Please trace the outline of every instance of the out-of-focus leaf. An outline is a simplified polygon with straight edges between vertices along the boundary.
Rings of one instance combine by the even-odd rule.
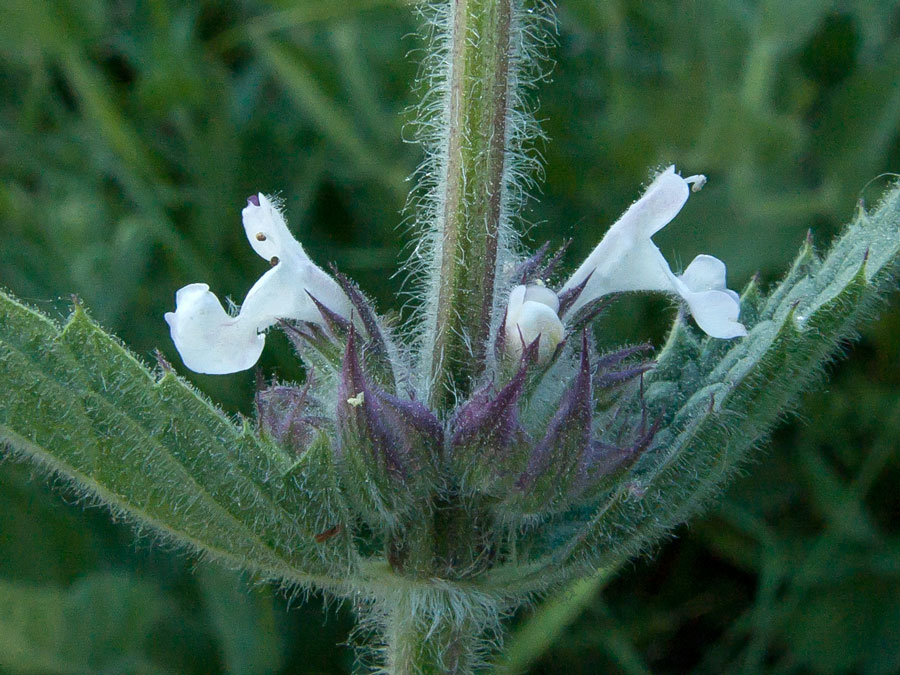
[[[0,670],[6,672],[63,675],[106,672],[153,673],[167,672],[147,658],[147,640],[153,625],[165,618],[170,611],[155,585],[127,576],[99,573],[81,579],[68,588],[0,581]]]
[[[374,147],[367,143],[356,129],[344,108],[327,96],[319,84],[297,56],[282,46],[264,39],[255,41],[255,46],[264,62],[270,66],[274,74],[296,104],[316,125],[320,131],[334,146],[339,148],[345,153],[348,160],[354,163],[356,170],[369,175],[388,191],[393,192],[400,204],[407,191],[405,167],[386,166]]]
[[[271,590],[263,587],[249,588],[244,580],[239,575],[221,568],[208,566],[200,571],[199,579],[207,616],[217,635],[219,646],[227,672],[231,675],[251,675],[257,673],[273,673],[278,671],[284,659],[285,646],[276,621],[276,609]]]
[[[573,583],[554,598],[545,602],[518,628],[505,645],[503,657],[496,668],[496,673],[504,675],[514,675],[525,672],[546,652],[565,630],[592,601],[609,580],[611,573],[604,571]]]
[[[855,580],[817,588],[805,597],[795,613],[786,620],[784,632],[793,660],[800,666],[804,666],[816,673],[864,672],[870,675],[896,673],[900,663],[900,589],[896,581],[889,583],[874,578],[859,578]]]

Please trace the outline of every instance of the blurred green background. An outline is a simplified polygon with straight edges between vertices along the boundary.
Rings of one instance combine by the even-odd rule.
[[[317,262],[332,261],[359,281],[383,311],[399,311],[410,298],[399,265],[408,253],[408,218],[401,212],[421,150],[409,141],[420,42],[414,14],[402,0],[3,0],[0,4],[0,285],[52,315],[64,318],[71,293],[81,297],[97,319],[150,362],[157,346],[183,372],[162,318],[179,286],[200,280],[238,301],[266,267],[245,242],[239,214],[248,193],[280,192],[292,227]],[[540,189],[522,217],[530,244],[573,238],[568,262],[576,263],[634,198],[654,167],[674,162],[687,173],[707,173],[711,182],[656,239],[669,259],[684,264],[701,251],[727,260],[732,287],[742,287],[757,270],[768,284],[782,273],[810,227],[824,245],[861,203],[872,206],[890,179],[878,174],[900,170],[900,10],[896,1],[762,0],[561,0],[551,76],[534,88],[533,100],[550,140],[535,145],[546,161]],[[815,390],[708,513],[616,577],[602,592],[557,597],[555,608],[530,620],[547,645],[515,643],[516,665],[538,673],[894,673],[900,671],[900,468],[900,314],[897,297]],[[156,544],[29,469],[6,460],[0,464],[0,671],[15,673],[342,673],[352,669],[351,608],[280,593]],[[609,343],[662,338],[672,303],[660,299],[622,303],[600,329]],[[230,412],[250,412],[252,373],[190,378]],[[267,374],[303,378],[284,339],[274,334],[261,362]],[[522,612],[513,626],[526,626],[532,612]],[[571,617],[563,631],[553,612]]]

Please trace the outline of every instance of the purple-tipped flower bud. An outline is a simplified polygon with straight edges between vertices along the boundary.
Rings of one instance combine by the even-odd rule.
[[[538,346],[537,340],[526,348],[521,360],[519,369],[510,381],[497,393],[491,384],[476,392],[469,401],[461,406],[452,423],[451,451],[453,464],[456,468],[465,488],[491,493],[503,488],[509,477],[518,473],[527,458],[528,439],[519,422],[518,404],[526,383],[529,368],[536,358]]]
[[[282,447],[297,455],[302,454],[309,446],[316,432],[325,422],[323,418],[315,414],[310,405],[308,394],[313,379],[311,375],[303,388],[283,385],[276,385],[258,391],[256,395],[257,416],[261,432]]]
[[[526,468],[516,482],[518,494],[516,500],[526,511],[541,512],[558,509],[572,496],[574,486],[578,482],[578,467],[583,457],[591,448],[593,402],[592,371],[586,330],[582,335],[582,349],[578,370],[572,382],[564,394],[557,410],[547,426],[546,433],[533,449]]]
[[[367,371],[374,381],[389,390],[396,386],[395,372],[400,363],[392,359],[397,351],[391,348],[388,337],[371,304],[351,281],[333,269],[335,278],[353,307],[347,318],[333,311],[310,293],[309,298],[319,313],[319,321],[281,322],[280,327],[284,330],[301,359],[309,365],[322,366],[332,373],[340,373],[343,369],[344,359],[352,322],[358,340],[360,336],[368,338],[362,341]]]
[[[362,516],[374,524],[393,523],[397,515],[410,507],[421,486],[426,490],[435,482],[435,470],[442,442],[443,431],[440,422],[425,406],[415,400],[404,400],[388,393],[367,376],[358,352],[355,330],[351,327],[338,390],[337,417],[340,456],[339,462],[345,473],[348,498],[356,507]]]

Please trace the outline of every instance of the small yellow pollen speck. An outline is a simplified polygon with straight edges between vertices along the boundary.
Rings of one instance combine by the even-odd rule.
[[[358,407],[364,403],[364,392],[360,391],[356,396],[351,397],[347,399],[347,404],[348,404],[354,407]]]
[[[538,279],[535,280],[534,284],[540,287],[544,287],[546,285],[544,281],[543,280],[538,278]]]

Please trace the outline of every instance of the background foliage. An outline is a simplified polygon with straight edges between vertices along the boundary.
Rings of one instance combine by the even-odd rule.
[[[263,269],[240,229],[239,212],[248,193],[281,191],[293,229],[316,261],[333,261],[375,298],[382,309],[402,309],[394,294],[411,291],[394,272],[409,250],[402,209],[420,150],[405,142],[419,57],[415,18],[402,0],[247,0],[178,2],[174,0],[4,0],[0,10],[0,285],[61,318],[75,292],[101,322],[149,360],[157,347],[181,369],[162,318],[179,286],[201,280],[239,300]],[[550,143],[538,145],[547,162],[540,194],[523,216],[531,244],[573,238],[570,261],[581,259],[638,192],[651,167],[674,161],[688,173],[706,172],[711,183],[657,239],[664,252],[685,261],[704,251],[728,261],[732,286],[742,287],[757,270],[767,282],[780,276],[810,227],[819,242],[833,237],[861,201],[872,206],[888,178],[869,179],[900,167],[900,13],[895,2],[696,0],[691,2],[566,0],[562,4],[553,73],[534,90]],[[542,635],[543,641],[512,638],[509,668],[543,672],[896,672],[900,665],[900,503],[895,485],[900,477],[900,313],[893,307],[866,331],[827,384],[803,399],[799,420],[789,422],[706,517],[681,530],[651,561],[639,561],[611,580],[594,579],[517,620],[525,635]],[[9,460],[0,465],[0,670],[15,672],[348,672],[354,655],[343,647],[351,624],[348,608],[322,610],[320,598],[286,598],[153,544]],[[601,329],[610,344],[661,336],[672,314],[667,301],[627,301]],[[249,414],[253,374],[194,378],[199,387],[232,412]],[[299,380],[303,375],[280,337],[263,356],[263,371]]]

